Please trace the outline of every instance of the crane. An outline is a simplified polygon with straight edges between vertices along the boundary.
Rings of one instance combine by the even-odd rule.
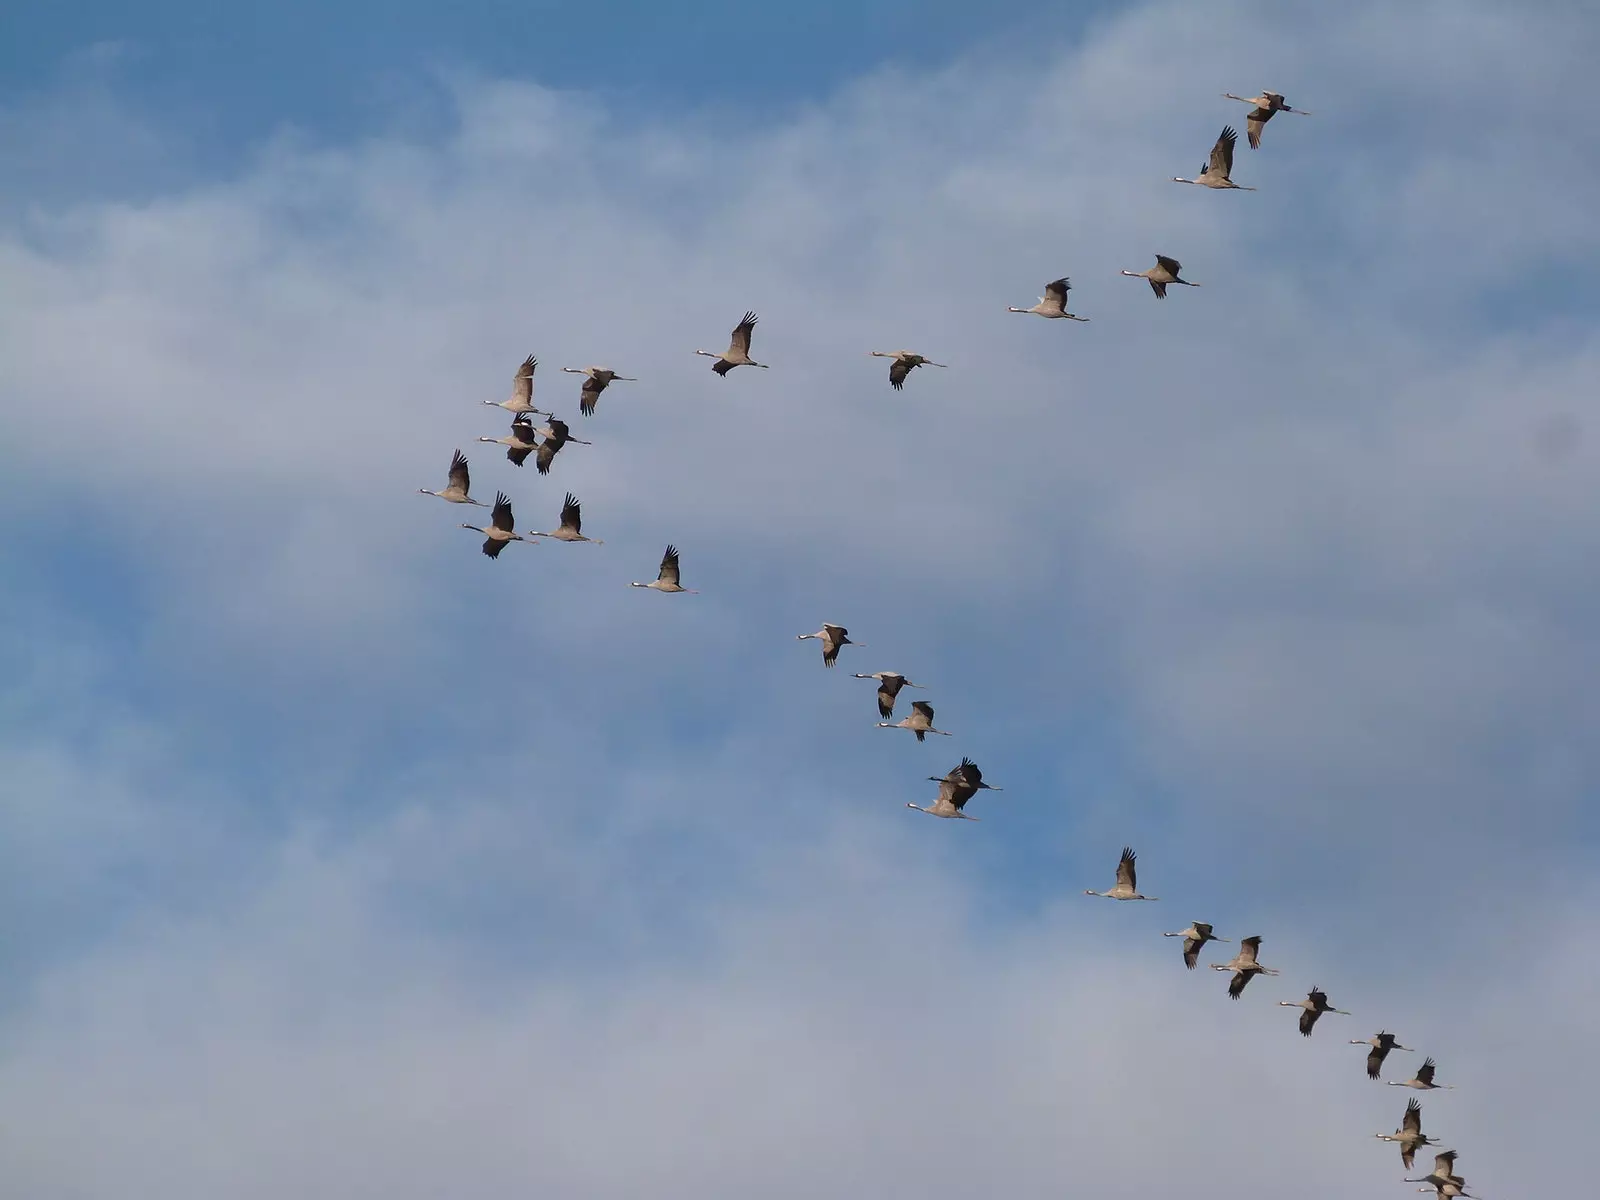
[[[490,527],[482,528],[463,523],[462,528],[485,534],[486,539],[482,546],[482,553],[494,560],[508,542],[527,540],[514,532],[514,522],[510,500],[504,493],[499,492],[492,510]]]
[[[599,397],[609,384],[615,381],[638,381],[631,377],[623,377],[606,367],[590,366],[585,368],[560,368],[565,373],[581,374],[586,377],[580,392],[580,411],[583,416],[593,416]]]
[[[840,650],[846,644],[863,645],[850,640],[846,627],[825,622],[819,632],[797,635],[797,640],[806,640],[815,639],[821,641],[824,667],[833,668]]]
[[[683,588],[680,583],[679,552],[669,543],[661,561],[657,579],[649,582],[632,582],[629,586],[637,588],[647,588],[669,593],[687,592],[693,594],[699,594],[693,589]]]
[[[902,390],[903,385],[911,370],[922,365],[944,368],[948,365],[934,362],[919,354],[904,350],[892,352],[871,352],[871,356],[890,358],[894,360],[889,369],[889,380],[894,390]]]
[[[587,441],[571,437],[566,423],[552,416],[548,418],[547,424],[536,432],[545,439],[539,446],[536,467],[541,475],[547,475],[555,455],[569,442],[586,445],[592,445]]]
[[[1153,901],[1159,898],[1144,896],[1138,892],[1136,881],[1136,854],[1131,848],[1124,846],[1116,871],[1116,883],[1109,891],[1101,892],[1086,888],[1084,894],[1122,901]]]
[[[1211,963],[1212,969],[1234,972],[1228,990],[1229,997],[1237,1000],[1252,978],[1258,975],[1278,975],[1279,971],[1261,966],[1257,960],[1262,935],[1253,935],[1240,940],[1240,951],[1226,964]]]
[[[1376,1138],[1399,1145],[1404,1169],[1413,1169],[1415,1151],[1420,1147],[1439,1144],[1421,1132],[1421,1105],[1417,1099],[1411,1097],[1408,1101],[1401,1125],[1393,1134],[1375,1134]]]
[[[1325,993],[1314,984],[1304,1000],[1296,1002],[1278,1001],[1279,1006],[1299,1008],[1303,1010],[1299,1018],[1298,1026],[1302,1036],[1310,1037],[1314,1027],[1321,1015],[1331,1012],[1343,1015],[1352,1015],[1348,1012],[1331,1007]]]
[[[514,378],[512,393],[508,399],[499,402],[488,400],[483,401],[484,404],[501,407],[514,414],[528,414],[547,415],[532,405],[534,374],[537,364],[537,358],[531,354],[525,358]]]
[[[1230,940],[1213,935],[1213,925],[1203,922],[1193,922],[1190,927],[1178,932],[1164,933],[1163,937],[1180,937],[1185,939],[1182,947],[1184,963],[1189,970],[1196,969],[1198,954],[1203,945],[1211,941],[1226,942]]]
[[[1260,96],[1249,98],[1241,97],[1226,92],[1222,96],[1255,106],[1247,117],[1247,138],[1251,149],[1258,149],[1264,125],[1278,112],[1286,112],[1296,115],[1311,115],[1305,110],[1297,110],[1287,105],[1282,94],[1264,90]]]
[[[1180,279],[1181,265],[1176,259],[1156,253],[1157,265],[1143,272],[1121,271],[1121,275],[1146,279],[1158,299],[1165,298],[1168,285],[1201,286],[1197,283]]]
[[[587,542],[597,545],[603,544],[602,540],[585,537],[581,533],[581,505],[572,493],[566,493],[560,519],[560,525],[556,531],[548,532],[530,531],[527,536],[532,539],[547,538],[571,542]]]
[[[877,699],[878,709],[881,717],[887,719],[892,715],[898,693],[905,687],[922,689],[923,685],[915,684],[897,672],[878,672],[870,674],[857,673],[852,677],[860,679],[872,679],[878,681]]]
[[[878,728],[903,728],[914,732],[919,743],[925,741],[925,735],[929,733],[951,736],[947,731],[938,730],[933,727],[934,711],[931,705],[925,701],[913,701],[911,714],[897,723],[879,722]]]
[[[531,452],[539,447],[537,431],[526,415],[522,414],[514,418],[509,433],[499,438],[479,437],[480,442],[504,445],[508,447],[506,457],[514,465],[520,467]]]
[[[756,313],[748,311],[732,332],[729,349],[719,354],[704,350],[695,350],[696,354],[717,359],[712,368],[714,372],[723,377],[736,366],[752,366],[766,369],[768,365],[756,362],[748,356],[753,329],[758,320]]]
[[[1423,1064],[1412,1079],[1404,1081],[1388,1081],[1389,1086],[1401,1086],[1421,1090],[1453,1089],[1455,1085],[1440,1085],[1434,1082],[1436,1067],[1435,1061],[1431,1056],[1426,1058]]]
[[[1369,1039],[1352,1039],[1349,1044],[1371,1046],[1366,1061],[1368,1079],[1376,1080],[1380,1078],[1382,1064],[1389,1053],[1396,1049],[1407,1052],[1413,1052],[1398,1043],[1395,1036],[1385,1031],[1381,1031]]]
[[[439,491],[433,491],[424,488],[419,490],[420,494],[432,495],[453,503],[486,506],[483,502],[470,498],[470,475],[467,460],[458,448],[454,453],[451,461],[446,489]]]
[[[1225,126],[1210,153],[1208,164],[1203,165],[1199,178],[1193,179],[1174,177],[1173,181],[1208,187],[1214,189],[1257,190],[1253,187],[1245,187],[1231,181],[1231,172],[1237,135],[1232,126]]]
[[[1008,307],[1007,312],[1036,315],[1052,319],[1067,319],[1086,323],[1089,319],[1067,312],[1067,296],[1071,286],[1068,277],[1061,277],[1046,284],[1045,295],[1040,298],[1038,303],[1030,308]]]
[[[1004,790],[982,782],[982,772],[974,761],[964,757],[960,764],[942,777],[929,777],[930,781],[940,783],[939,793],[934,805],[925,808],[909,802],[908,807],[939,817],[979,820],[964,813],[964,806],[978,790]]]

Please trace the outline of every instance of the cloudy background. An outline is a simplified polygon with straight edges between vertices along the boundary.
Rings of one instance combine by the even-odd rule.
[[[0,68],[0,1185],[19,1200],[864,1195],[1414,1194],[1387,1145],[1408,1094],[1370,1084],[1349,1041],[1387,1027],[1441,1063],[1425,1116],[1491,1200],[1580,1186],[1568,1141],[1591,1130],[1600,765],[1595,624],[1600,137],[1580,97],[1600,46],[1600,20],[1578,5],[1169,3],[979,18],[941,5],[819,3],[803,14],[706,2],[682,22],[617,3],[512,8],[485,0],[458,14],[276,5],[273,20],[89,3],[21,16]],[[508,490],[521,528],[549,528],[569,487],[604,546],[514,545],[490,563],[433,489],[460,445],[480,496]],[[527,352],[539,354],[538,394],[583,436],[543,479],[472,439],[504,432],[497,401]],[[1229,195],[1175,186],[1263,85],[1314,113],[1275,119]],[[1236,1004],[1157,935],[1197,919],[1264,939],[1265,978]],[[926,683],[950,740],[876,730],[871,686],[848,674],[885,668]],[[906,812],[964,752],[1005,790],[972,802],[984,828]],[[714,377],[704,359],[748,307],[762,314],[753,352],[773,369]],[[1343,1008],[1304,1042],[1274,1004],[1317,983]],[[1088,326],[1009,316],[1064,272]],[[1133,843],[1153,906],[1089,900]],[[903,346],[950,364],[892,393],[870,351]],[[570,367],[599,362],[633,375],[580,420]],[[1160,250],[1203,285],[1158,303],[1133,279]],[[828,619],[861,638],[831,673],[794,636]],[[670,539],[697,597],[638,593]]]

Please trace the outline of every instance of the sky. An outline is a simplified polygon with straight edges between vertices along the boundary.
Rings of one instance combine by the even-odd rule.
[[[0,52],[0,1162],[1,1190],[27,1200],[374,1197],[1092,1194],[1415,1194],[1387,1144],[1409,1094],[1367,1081],[1354,1039],[1395,1031],[1394,1080],[1431,1054],[1450,1090],[1423,1095],[1425,1118],[1485,1197],[1579,1188],[1568,1144],[1592,1126],[1591,915],[1600,897],[1596,506],[1600,138],[1576,96],[1600,47],[1600,17],[1582,5],[1155,3],[1006,12],[886,2],[797,6],[342,5],[225,13],[190,2],[7,8]],[[471,458],[475,496],[510,493],[520,529],[551,528],[570,489],[600,545],[513,544],[491,562],[459,524],[486,515],[433,500],[455,447]],[[594,444],[565,447],[547,479],[503,460],[501,399],[527,353],[539,355],[535,397]],[[1282,971],[1229,1002],[1222,975],[1185,971],[1169,933],[1197,920],[1263,940],[1261,961]],[[1274,118],[1227,193],[1178,186],[1262,87],[1312,114]],[[879,730],[868,671],[916,679],[950,739]],[[964,754],[995,784],[959,823],[908,812]],[[761,370],[714,376],[704,358],[750,308]],[[1086,325],[1011,315],[1064,273]],[[1123,844],[1136,847],[1147,905],[1101,901]],[[571,368],[595,362],[630,375],[581,418]],[[1159,301],[1136,279],[1160,251],[1202,285]],[[1340,1009],[1303,1040],[1282,1008],[1317,984]],[[873,351],[903,348],[939,361],[893,392]],[[696,596],[642,592],[669,541]],[[807,633],[828,620],[860,639],[827,671]]]

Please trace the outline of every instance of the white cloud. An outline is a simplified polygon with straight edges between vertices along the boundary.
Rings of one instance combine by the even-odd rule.
[[[1521,1096],[1550,1092],[1587,978],[1571,917],[1584,907],[1595,761],[1587,606],[1596,584],[1587,291],[1533,296],[1561,255],[1593,260],[1587,125],[1548,96],[1578,93],[1593,22],[1472,5],[1295,12],[1155,5],[1102,23],[1081,49],[874,76],[780,123],[629,112],[514,81],[451,78],[458,127],[440,139],[400,129],[341,146],[285,131],[233,177],[11,216],[0,241],[0,486],[19,591],[7,597],[5,768],[22,798],[0,807],[10,899],[29,972],[8,996],[0,1125],[17,1136],[26,1195],[348,1193],[705,1193],[1083,1188],[1129,1194],[1203,1178],[1263,1197],[1311,1163],[1317,1185],[1377,1186],[1394,1155],[1370,1139],[1400,1111],[1317,1039],[1304,1049],[1270,999],[1319,981],[1369,1023],[1424,1030],[1464,1089],[1427,1102],[1483,1179],[1569,1187],[1560,1162],[1527,1166]],[[472,455],[476,492],[512,491],[521,528],[546,525],[570,486],[605,547],[513,546],[494,564],[431,498],[454,445]],[[1176,927],[1196,916],[1267,935],[1287,977],[1228,1006],[1216,978],[1174,976],[1170,943],[1113,944],[1111,929]],[[528,350],[540,354],[539,389],[585,436],[543,480],[471,439],[502,430],[495,400]],[[1213,95],[1269,84],[1317,115],[1278,119],[1237,170],[1259,193],[1212,196],[1169,185],[1243,109]],[[937,754],[870,727],[870,686],[838,676],[889,666],[925,680],[954,739]],[[951,755],[972,751],[1005,788],[968,828],[905,813]],[[1128,839],[1171,899],[1144,916],[1084,900]],[[715,378],[701,358],[750,307],[765,371]],[[637,374],[583,421],[564,367],[593,361]],[[1006,315],[1064,271],[1088,326]],[[867,644],[827,674],[793,634],[841,619]],[[870,351],[903,345],[954,364],[891,393]],[[1205,287],[1156,303],[1130,270],[1172,252]],[[672,539],[698,598],[631,593]],[[1513,946],[1530,971],[1483,983],[1488,946]],[[145,129],[141,162],[182,139]]]
[[[1302,939],[1269,939],[1263,959],[1285,968],[1284,980],[1258,980],[1235,1005],[1215,973],[1184,974],[1174,944],[1156,937],[1173,913],[1069,897],[999,934],[974,921],[973,894],[939,865],[875,836],[797,854],[740,913],[717,916],[705,951],[636,954],[629,964],[554,965],[540,955],[472,954],[397,921],[371,870],[375,854],[425,874],[438,851],[397,836],[340,856],[301,847],[244,907],[164,924],[47,982],[34,1013],[15,1023],[0,1107],[13,1186],[41,1198],[121,1190],[270,1197],[296,1191],[405,1196],[544,1190],[591,1196],[623,1195],[647,1183],[660,1195],[808,1194],[845,1187],[890,1194],[961,1195],[980,1184],[1006,1190],[1091,1189],[1119,1194],[1224,1180],[1241,1195],[1274,1195],[1291,1172],[1325,1187],[1374,1187],[1399,1176],[1395,1152],[1370,1137],[1393,1126],[1408,1094],[1368,1083],[1351,1039],[1384,1024],[1439,1061],[1455,1091],[1424,1096],[1428,1124],[1462,1146],[1468,1176],[1545,1188],[1563,1185],[1561,1160],[1526,1155],[1527,1144],[1577,1136],[1582,1115],[1553,1103],[1569,1093],[1549,1071],[1578,1079],[1595,1065],[1570,1000],[1596,984],[1572,929],[1548,928],[1520,943],[1526,977],[1482,980],[1441,1005],[1450,978],[1373,979],[1346,962],[1334,987]],[[1326,1017],[1309,1043],[1295,1035],[1294,1015],[1271,1004],[1317,978],[1355,1017]],[[1513,1098],[1537,1089],[1547,1102],[1536,1139]],[[469,851],[452,866],[481,873],[481,855]]]

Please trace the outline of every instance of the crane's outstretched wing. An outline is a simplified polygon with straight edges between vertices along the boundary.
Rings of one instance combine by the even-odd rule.
[[[1207,171],[1219,175],[1224,179],[1230,179],[1237,136],[1236,131],[1230,126],[1225,126],[1221,134],[1211,150]]]

